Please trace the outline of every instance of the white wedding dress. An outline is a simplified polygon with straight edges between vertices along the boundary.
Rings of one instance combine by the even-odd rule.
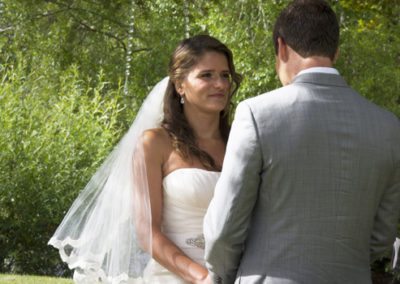
[[[203,219],[209,204],[213,196],[215,186],[221,173],[195,168],[182,168],[173,171],[163,178],[163,220],[162,229],[165,235],[173,242],[189,257],[200,264],[204,266],[204,239],[202,234],[203,228]],[[180,284],[187,283],[177,276],[167,270],[153,259],[152,259],[147,266],[144,272],[144,282],[154,284],[163,283]]]

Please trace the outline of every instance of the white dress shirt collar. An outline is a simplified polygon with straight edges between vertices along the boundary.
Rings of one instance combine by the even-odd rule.
[[[296,75],[298,75],[308,73],[323,73],[339,75],[339,73],[337,69],[330,67],[312,67],[310,68],[305,69],[301,71]]]

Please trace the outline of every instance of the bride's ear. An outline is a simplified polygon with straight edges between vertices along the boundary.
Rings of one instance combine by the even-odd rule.
[[[178,82],[178,80],[175,84],[175,88],[178,94],[180,95],[184,95],[184,91],[182,82]]]

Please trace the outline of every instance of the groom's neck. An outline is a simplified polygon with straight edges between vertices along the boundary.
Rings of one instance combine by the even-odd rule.
[[[290,79],[290,83],[298,73],[304,70],[315,67],[333,67],[333,63],[331,59],[329,57],[317,56],[313,56],[305,58],[304,58],[297,54],[297,56],[292,56],[292,61],[288,63],[287,69],[289,74]]]

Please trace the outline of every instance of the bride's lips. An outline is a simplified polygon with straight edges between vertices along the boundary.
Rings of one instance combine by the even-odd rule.
[[[209,95],[209,97],[216,98],[225,98],[225,95],[222,93],[215,93],[217,94],[213,94]]]

